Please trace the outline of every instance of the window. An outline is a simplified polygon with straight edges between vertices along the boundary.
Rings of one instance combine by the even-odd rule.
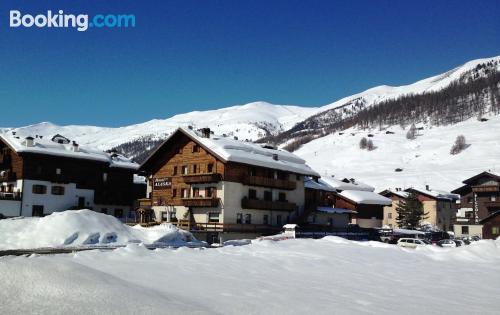
[[[463,234],[468,235],[469,233],[469,226],[462,226],[461,229],[461,234]]]
[[[200,146],[196,144],[195,144],[192,149],[193,154],[194,153],[196,153],[200,152]]]
[[[205,197],[208,198],[215,198],[216,196],[216,188],[214,187],[209,187],[205,188]]]
[[[281,226],[282,224],[282,217],[281,215],[277,215],[276,218],[276,222],[278,226]],[[315,221],[315,215],[313,218],[313,224]]]
[[[249,191],[248,198],[251,199],[257,199],[257,191],[254,189],[249,189]]]
[[[55,171],[57,175],[61,175],[61,169],[60,168],[56,168],[56,171]]]
[[[198,188],[193,188],[193,197],[198,198],[196,197],[200,197],[200,189]]]
[[[245,224],[251,224],[251,214],[246,214],[245,217]]]
[[[114,216],[117,218],[122,218],[123,216],[123,209],[115,209],[114,212]]]
[[[191,173],[196,174],[198,172],[198,168],[196,164],[195,163],[192,167],[193,172]]]
[[[500,227],[496,226],[497,227],[492,227],[492,234],[495,235],[500,234]]]
[[[264,225],[268,225],[269,224],[268,220],[269,222],[268,218],[269,218],[267,214],[266,214],[264,215],[263,216],[263,223]]]
[[[175,175],[173,176],[177,175],[178,169],[178,167],[176,166],[174,166],[172,171],[172,175]]]
[[[188,166],[184,165],[183,167],[182,165],[182,173],[183,175],[187,175],[188,173]]]
[[[302,177],[301,179],[301,175],[297,174],[296,176],[296,180],[299,181],[301,181]]]
[[[65,191],[65,188],[62,186],[52,186],[51,191],[52,195],[64,195]]]
[[[219,213],[212,212],[208,214],[208,222],[214,223],[215,222],[219,223]]]
[[[188,189],[182,188],[181,191],[181,197],[184,198],[189,198],[189,191]]]
[[[128,218],[131,219],[135,219],[135,214],[136,216],[135,210],[129,210],[128,214]]]
[[[45,185],[33,185],[32,190],[33,194],[46,194],[47,188]]]
[[[389,212],[387,217],[389,218],[387,219],[392,219],[392,213]]]
[[[172,189],[172,198],[176,198],[177,196],[177,189]]]
[[[207,165],[207,173],[212,173],[213,171],[213,163],[212,165],[211,163]]]
[[[256,168],[253,167],[249,169],[249,176],[257,176],[257,172]]]
[[[107,182],[108,178],[108,174],[107,173],[103,173],[102,180],[103,178],[103,182]]]
[[[490,195],[490,201],[495,202],[497,200],[496,196],[492,195],[491,197]]]
[[[282,192],[280,192],[278,196],[278,200],[281,202],[285,202],[287,201],[286,197],[286,193]]]
[[[242,224],[242,217],[243,217],[242,213],[237,213],[236,219],[236,223],[238,224]]]
[[[170,215],[170,221],[173,222],[177,222],[176,210],[171,210]]]
[[[270,191],[264,191],[264,200],[268,201],[272,201],[272,192]]]
[[[468,203],[473,203],[473,197],[468,197],[467,200]]]

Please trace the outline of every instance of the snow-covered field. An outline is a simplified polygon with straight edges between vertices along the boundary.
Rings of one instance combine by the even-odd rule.
[[[0,314],[281,314],[498,314],[498,297],[500,293],[500,241],[481,241],[465,247],[446,249],[431,246],[415,250],[401,249],[396,246],[373,242],[358,243],[334,237],[328,237],[320,240],[300,239],[276,242],[262,241],[245,246],[231,246],[214,249],[159,249],[151,251],[137,244],[106,252],[95,251],[53,256],[0,257]]]
[[[52,247],[79,247],[83,246],[124,245],[131,243],[158,244],[173,246],[180,246],[199,243],[190,233],[168,224],[164,224],[148,228],[144,228],[138,225],[131,228],[112,216],[88,210],[69,210],[62,212],[55,212],[45,217],[23,217],[0,220],[0,250],[19,249],[30,249]]]
[[[452,190],[461,186],[462,181],[483,171],[490,171],[500,173],[500,147],[499,134],[494,130],[500,130],[500,116],[492,116],[488,121],[483,122],[473,119],[450,126],[432,127],[422,125],[425,129],[419,131],[419,136],[414,140],[409,140],[405,137],[409,127],[404,130],[399,126],[386,129],[396,133],[386,135],[386,131],[347,129],[342,136],[338,133],[321,138],[306,144],[295,153],[307,161],[309,165],[324,177],[334,175],[338,178],[352,177],[376,187],[378,191],[388,188],[424,187],[428,183],[433,189]],[[464,135],[469,147],[458,155],[451,155],[450,150],[458,135]],[[372,140],[376,148],[372,151],[363,150],[359,148],[359,141],[369,134],[374,134]],[[395,172],[395,168],[402,168],[403,172]]]

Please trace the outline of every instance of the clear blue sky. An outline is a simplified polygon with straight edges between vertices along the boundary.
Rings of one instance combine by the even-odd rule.
[[[380,84],[402,85],[439,73],[472,59],[500,55],[500,1],[276,1],[272,0],[234,1],[189,0],[169,1],[0,1],[0,126],[7,127],[50,121],[59,124],[87,124],[107,126],[121,126],[190,111],[210,109],[262,100],[274,103],[313,106],[324,105],[346,96]],[[15,8],[24,13],[35,14],[62,9],[67,13],[128,13],[136,15],[137,25],[132,29],[93,29],[87,32],[59,29],[9,29],[9,12]]]

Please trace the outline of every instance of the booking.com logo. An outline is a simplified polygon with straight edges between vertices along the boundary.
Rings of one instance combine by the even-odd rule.
[[[23,14],[17,10],[10,10],[10,28],[25,27],[29,28],[34,26],[40,28],[76,28],[76,30],[81,32],[86,31],[90,28],[122,28],[135,27],[136,23],[135,15],[131,14],[123,14],[119,15],[113,14],[97,14],[89,19],[89,15],[85,14],[80,14],[76,15],[72,14],[65,14],[62,9],[55,13],[50,10],[48,10],[46,14],[38,14],[34,16],[29,14]]]

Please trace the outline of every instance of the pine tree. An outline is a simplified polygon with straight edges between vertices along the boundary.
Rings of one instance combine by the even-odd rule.
[[[406,199],[400,201],[399,206],[395,209],[398,215],[396,219],[397,222],[400,227],[405,228],[414,229],[419,226],[420,222],[428,218],[427,215],[429,214],[424,212],[423,205],[416,194],[412,192],[410,192]]]

